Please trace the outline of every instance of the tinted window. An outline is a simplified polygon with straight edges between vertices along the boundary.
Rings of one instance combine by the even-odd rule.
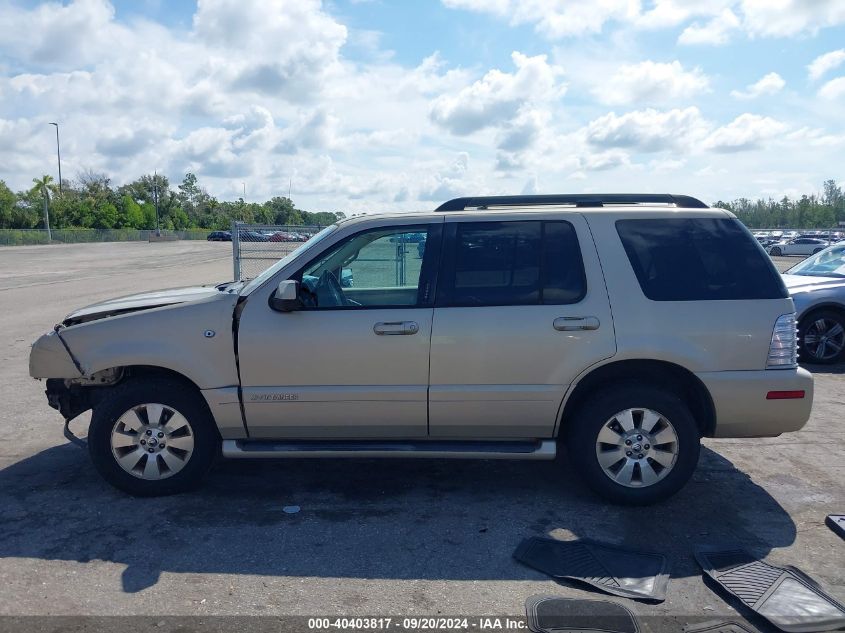
[[[765,253],[739,221],[727,219],[714,219],[619,220],[616,224],[621,240],[644,294],[650,299],[658,301],[767,299],[788,297],[780,277]]]
[[[575,303],[585,294],[585,279],[582,260],[574,229],[569,222],[551,222],[529,221],[514,222],[456,223],[449,227],[452,237],[444,263],[444,273],[439,283],[438,306],[473,306],[555,304]]]

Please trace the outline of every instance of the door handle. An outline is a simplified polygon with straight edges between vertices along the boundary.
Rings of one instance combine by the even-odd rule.
[[[411,321],[404,321],[400,322],[380,322],[375,324],[373,328],[374,333],[378,335],[411,335],[415,334],[419,331],[419,327],[418,323]]]
[[[562,331],[589,330],[595,330],[599,328],[600,324],[598,318],[591,316],[587,317],[562,317],[556,318],[553,322],[553,326],[555,330]]]

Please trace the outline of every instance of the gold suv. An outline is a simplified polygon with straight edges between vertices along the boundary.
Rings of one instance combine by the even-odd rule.
[[[110,483],[135,495],[158,495],[183,491],[199,483],[221,451],[226,458],[383,457],[553,459],[561,445],[588,485],[612,502],[641,504],[663,499],[681,489],[697,465],[700,438],[773,436],[800,429],[809,417],[814,389],[810,374],[797,366],[794,304],[766,253],[733,214],[686,196],[598,194],[464,198],[450,201],[433,212],[359,216],[330,226],[254,279],[215,286],[163,291],[121,298],[78,310],[32,345],[30,375],[46,379],[48,401],[68,421],[93,408],[87,443],[95,466]]]

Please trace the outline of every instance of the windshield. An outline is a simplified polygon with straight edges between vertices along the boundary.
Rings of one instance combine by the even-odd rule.
[[[785,272],[788,274],[812,276],[835,277],[841,277],[845,278],[845,244],[838,244],[825,249],[801,262]]]
[[[337,228],[338,224],[333,224],[323,229],[306,242],[305,242],[274,264],[261,273],[253,279],[248,281],[241,294],[247,294],[261,285],[278,271],[296,258],[300,253],[320,242],[333,232]]]

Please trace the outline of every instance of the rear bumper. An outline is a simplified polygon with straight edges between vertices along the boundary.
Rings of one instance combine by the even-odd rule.
[[[810,416],[813,398],[813,379],[811,374],[802,368],[786,370],[704,372],[697,374],[709,391],[715,408],[716,420],[714,437],[769,437],[800,430],[806,423]],[[774,391],[783,392],[804,391],[804,397],[791,399],[767,399],[767,394]]]

